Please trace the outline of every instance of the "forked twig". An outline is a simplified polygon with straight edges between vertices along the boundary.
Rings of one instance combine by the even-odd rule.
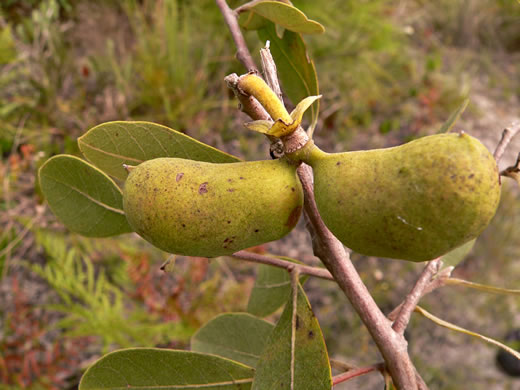
[[[424,291],[430,283],[433,277],[440,269],[442,262],[439,257],[429,262],[423,270],[419,278],[410,292],[406,297],[402,304],[392,327],[398,334],[403,334],[409,322],[412,313],[423,295]]]

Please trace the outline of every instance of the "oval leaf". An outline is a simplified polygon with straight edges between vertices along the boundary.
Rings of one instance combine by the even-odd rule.
[[[87,159],[106,173],[124,181],[128,175],[122,164],[137,165],[144,161],[161,157],[175,157],[207,162],[220,163],[227,163],[241,161],[236,157],[228,154],[194,139],[184,134],[164,126],[148,122],[132,122],[116,121],[101,124],[91,129],[78,140],[79,148]]]
[[[285,390],[295,389],[302,390],[330,390],[332,385],[331,371],[327,351],[319,324],[311,309],[309,302],[301,286],[298,283],[298,293],[297,297],[295,330],[292,325],[293,305],[291,296],[280,319],[268,340],[267,345],[257,365],[256,372],[252,388],[254,390],[274,389]],[[291,384],[291,356],[294,356],[294,380]],[[295,334],[294,351],[291,351],[291,340],[293,330]]]
[[[286,303],[291,291],[291,281],[290,276],[287,270],[267,265],[260,264],[257,269],[257,275],[254,286],[251,292],[248,304],[247,311],[252,314],[259,317],[265,317],[273,313]],[[299,264],[303,264],[295,259],[285,257],[279,257],[279,258]],[[309,277],[304,275],[299,278],[302,285]]]
[[[319,23],[313,20],[308,19],[306,15],[297,8],[291,5],[277,1],[262,1],[255,2],[250,6],[245,7],[251,14],[255,14],[268,20],[291,31],[304,34],[319,34],[324,32],[325,28]],[[263,26],[260,20],[252,15],[248,15],[241,21],[243,26],[247,29],[256,29]]]
[[[148,389],[177,390],[212,389],[235,390],[249,389],[255,371],[251,368],[224,358],[192,352],[150,348],[137,348],[117,351],[106,355],[91,366],[85,373],[80,381],[79,390],[130,389]]]
[[[278,37],[275,27],[271,22],[265,27],[257,31],[258,35],[263,42],[270,40],[270,49],[277,66],[278,73],[285,93],[294,104],[295,104],[310,96],[315,96],[319,95],[319,89],[318,80],[314,63],[308,56],[305,44],[300,34],[289,31],[285,31],[282,38]],[[309,112],[311,120],[311,125],[309,134],[312,135],[313,130],[317,123],[319,110],[319,99],[311,105]]]
[[[275,325],[247,313],[227,313],[218,316],[209,321],[203,326],[192,336],[191,343],[191,350],[196,352],[209,353],[228,358],[242,363],[254,368],[257,363],[264,348],[268,338]]]
[[[101,171],[84,161],[76,157],[68,155],[58,155],[49,159],[39,170],[39,180],[42,191],[52,211],[69,229],[84,236],[99,237],[105,237],[134,231],[128,224],[123,210],[122,193],[113,180]]]

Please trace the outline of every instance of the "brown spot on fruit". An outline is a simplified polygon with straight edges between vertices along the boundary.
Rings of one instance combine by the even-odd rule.
[[[336,167],[337,166],[341,165],[341,162],[339,161],[336,163]]]
[[[298,329],[300,328],[300,319],[298,315],[296,315],[296,319],[295,328]]]
[[[257,233],[259,232],[259,229],[255,229],[254,232]]]
[[[236,190],[234,188],[231,188],[227,189],[227,192],[233,192]]]
[[[298,206],[293,209],[286,222],[285,225],[291,229],[296,225],[299,219],[302,210],[302,206]]]
[[[179,182],[182,178],[184,175],[184,173],[178,173],[176,176],[176,182]]]
[[[207,186],[208,184],[208,182],[203,182],[205,183],[202,183],[199,187],[198,191],[201,195],[208,192]]]
[[[311,329],[308,333],[308,337],[309,339],[313,339],[314,337],[314,333]]]

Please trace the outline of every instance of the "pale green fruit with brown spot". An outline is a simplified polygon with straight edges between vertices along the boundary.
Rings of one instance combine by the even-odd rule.
[[[124,208],[128,222],[138,234],[157,247],[169,253],[192,256],[213,257],[230,254],[243,249],[279,239],[291,231],[300,217],[303,204],[303,193],[296,171],[296,167],[285,160],[275,160],[218,164],[174,158],[158,158],[143,163],[132,169],[125,183],[123,196]]]
[[[315,151],[309,161],[313,168],[315,180],[315,196],[319,211],[326,225],[343,244],[355,251],[365,255],[419,261],[434,259],[478,236],[489,223],[496,211],[500,196],[499,174],[494,158],[478,140],[466,134],[453,134],[449,133],[424,137],[394,148],[331,154]]]

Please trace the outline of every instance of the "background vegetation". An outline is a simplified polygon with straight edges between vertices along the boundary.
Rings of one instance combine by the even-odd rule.
[[[225,259],[176,259],[173,272],[165,273],[158,268],[167,257],[133,235],[112,239],[87,239],[67,232],[45,206],[34,177],[40,164],[56,153],[78,154],[76,138],[95,125],[110,120],[147,120],[167,125],[214,146],[247,159],[268,159],[268,146],[261,136],[243,129],[244,119],[223,81],[225,74],[244,72],[234,57],[234,48],[214,1],[152,0],[93,1],[81,0],[3,0],[0,4],[0,324],[0,389],[74,389],[84,368],[102,354],[116,348],[134,346],[185,346],[198,326],[220,312],[246,310],[245,292],[252,287],[255,267]],[[517,113],[519,92],[520,4],[511,0],[416,0],[328,1],[294,0],[295,4],[326,27],[326,33],[307,41],[318,72],[323,100],[315,141],[328,152],[393,145],[435,131],[467,95],[472,104],[457,126],[482,139],[491,150],[497,142],[501,131]],[[502,374],[494,365],[495,350],[416,319],[409,335],[414,360],[433,389],[515,389],[520,383]],[[500,212],[457,272],[469,279],[518,289],[520,240],[518,190],[506,184]],[[424,307],[451,321],[499,339],[520,324],[518,299],[495,297],[448,287],[425,299]],[[338,290],[330,284],[312,280],[307,287],[333,357],[371,364],[375,353],[368,336]],[[380,306],[390,309],[405,293],[421,265],[356,256],[356,263]],[[298,229],[283,241],[256,248],[313,262],[307,235]],[[254,53],[262,46],[254,32],[246,36]],[[380,385],[376,378],[367,387]]]

